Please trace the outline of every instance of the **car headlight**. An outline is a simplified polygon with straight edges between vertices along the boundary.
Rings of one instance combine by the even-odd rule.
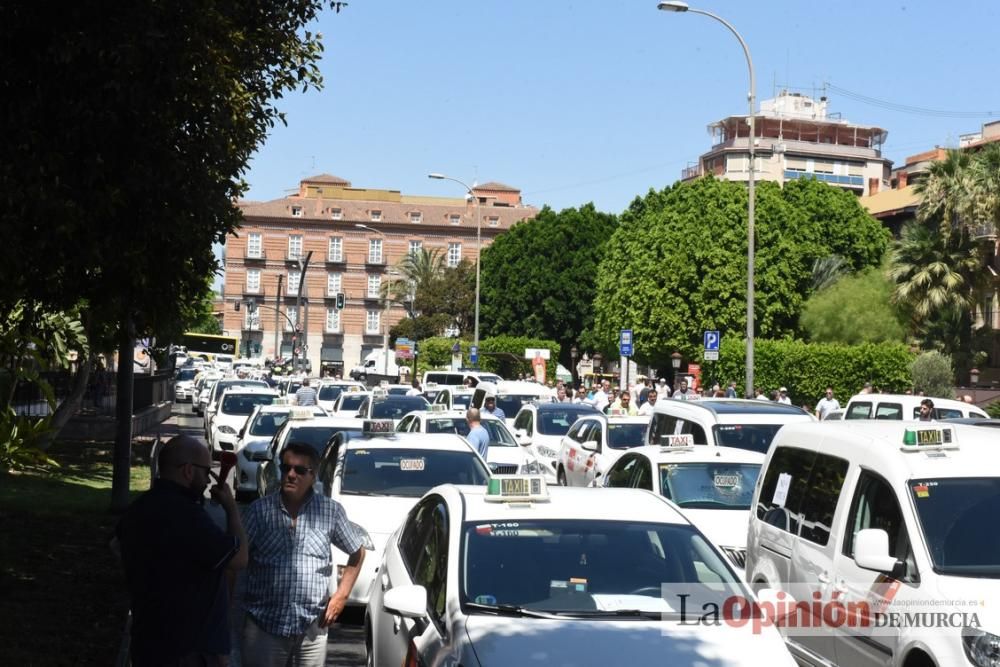
[[[227,425],[223,425],[219,427],[219,432],[225,434],[229,435],[233,435],[238,432],[232,427]]]
[[[555,458],[558,454],[555,450],[543,445],[539,445],[536,449],[539,455],[544,456],[550,458]]]
[[[1000,637],[973,627],[964,627],[962,634],[963,647],[966,656],[970,662],[978,667],[995,667],[1000,664]]]
[[[542,474],[541,466],[539,465],[537,461],[531,461],[524,464],[520,467],[519,474]]]

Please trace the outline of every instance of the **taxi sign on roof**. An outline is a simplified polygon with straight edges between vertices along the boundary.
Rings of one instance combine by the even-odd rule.
[[[491,477],[488,483],[485,500],[491,502],[536,502],[549,500],[546,484],[543,476],[502,475]]]
[[[437,404],[432,404],[427,407],[427,412],[446,412],[448,409],[448,405],[441,403],[435,403]]]
[[[289,419],[294,420],[304,420],[313,418],[315,416],[312,408],[303,406],[302,407],[296,406],[289,411]]]
[[[369,419],[371,420],[363,420],[362,431],[364,435],[380,435],[389,434],[394,432],[394,422],[390,419]]]
[[[932,427],[928,428],[908,428],[904,431],[902,451],[922,451],[946,449],[958,449],[958,444],[955,440],[953,429],[949,427]]]
[[[383,387],[376,387],[372,389],[372,396],[378,398],[383,398],[388,396],[387,390]]]
[[[667,449],[671,449],[685,447],[692,447],[695,443],[694,438],[692,434],[665,434],[660,436],[660,445]]]

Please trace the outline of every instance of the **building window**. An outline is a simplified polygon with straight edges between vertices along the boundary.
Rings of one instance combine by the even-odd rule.
[[[255,308],[252,312],[248,309],[246,309],[244,317],[244,330],[260,330],[260,310]]]
[[[334,296],[342,290],[342,273],[328,272],[327,289],[327,296]]]
[[[416,256],[421,252],[422,248],[422,240],[410,240],[409,243],[408,254],[411,256]]]
[[[422,222],[422,214],[419,212],[410,212],[410,222],[413,223],[418,224]]]
[[[343,242],[341,237],[329,237],[328,254],[328,261],[335,262],[339,262],[343,261]]]
[[[380,264],[383,262],[382,255],[382,239],[369,239],[369,245],[368,262],[374,264]]]
[[[329,306],[326,310],[326,316],[325,329],[327,333],[340,333],[340,311],[337,309]]]
[[[377,274],[368,274],[367,289],[367,297],[371,299],[379,298],[380,294],[381,280],[381,276]]]
[[[288,258],[294,260],[300,259],[302,255],[302,245],[303,239],[301,235],[290,235],[288,241]]]
[[[247,247],[246,256],[249,258],[261,259],[262,255],[262,235],[259,233],[249,233],[247,237]]]
[[[301,273],[298,271],[289,271],[287,279],[287,295],[297,295],[299,290],[299,285],[301,277]]]
[[[492,227],[497,227],[499,224],[499,218],[497,217],[489,217],[488,222],[489,226]]]
[[[331,208],[331,216],[333,220],[341,220],[343,217],[343,212],[341,208]]]
[[[456,242],[452,242],[448,244],[447,267],[455,267],[461,262],[461,243]]]
[[[249,293],[257,293],[260,289],[260,269],[248,269],[246,275],[246,291]]]
[[[293,325],[297,325],[297,310],[293,307],[287,309],[284,313],[286,316],[284,324],[285,331],[292,331]]]
[[[291,208],[291,212],[293,217],[302,217],[302,207],[300,206],[292,206]]]
[[[370,213],[370,218],[372,222],[380,222],[382,218],[382,212],[379,210],[372,210]]]
[[[451,225],[459,225],[461,221],[461,216],[456,214],[453,214],[449,216],[449,220]]]
[[[380,332],[380,310],[368,310],[366,317],[366,333],[371,334],[376,334]]]

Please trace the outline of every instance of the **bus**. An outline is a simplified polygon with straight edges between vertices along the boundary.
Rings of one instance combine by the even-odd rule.
[[[233,336],[217,335],[189,332],[182,335],[181,344],[185,349],[189,357],[198,358],[218,363],[231,364],[238,349],[238,338]]]

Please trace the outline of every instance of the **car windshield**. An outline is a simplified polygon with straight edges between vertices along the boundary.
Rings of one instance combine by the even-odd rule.
[[[421,397],[393,397],[375,401],[372,407],[371,416],[374,419],[391,419],[398,420],[410,412],[422,410],[426,410],[428,403]]]
[[[326,446],[330,439],[337,433],[345,431],[357,430],[356,427],[346,426],[329,426],[331,425],[317,426],[303,426],[291,428],[287,438],[286,443],[297,442],[308,444],[320,454],[324,452]]]
[[[700,608],[705,597],[721,602],[730,596],[747,595],[730,570],[697,530],[686,524],[641,523],[637,522],[562,519],[503,521],[480,521],[464,523],[461,561],[464,565],[460,587],[462,604],[475,603],[478,608],[505,605],[572,616],[615,618],[615,611],[634,610],[669,615],[680,611],[683,593],[696,595],[686,600],[688,609]],[[622,567],[624,553],[628,556],[629,567]],[[692,608],[693,599],[700,602]]]
[[[417,498],[435,486],[448,483],[483,486],[488,482],[489,474],[476,453],[471,450],[465,451],[393,448],[348,449],[344,464],[342,493],[357,495],[391,495]]]
[[[511,416],[516,415],[523,406],[530,403],[538,397],[529,395],[501,394],[496,397],[496,406],[502,410],[505,415]]]
[[[344,387],[335,385],[322,385],[319,390],[318,395],[318,400],[329,401],[333,401],[337,399],[344,390]]]
[[[213,386],[214,398],[213,404],[217,405],[225,390],[237,387],[267,387],[267,384],[261,381],[245,380],[232,380],[228,381],[219,381]]]
[[[910,492],[936,571],[940,573],[972,578],[1000,578],[1000,532],[988,528],[990,517],[1000,516],[1000,477],[984,478],[951,478],[909,481]]]
[[[222,401],[221,412],[225,414],[234,415],[250,415],[257,405],[269,405],[273,403],[275,396],[268,394],[235,394],[229,393],[224,396]]]
[[[618,423],[610,422],[608,425],[608,443],[610,448],[622,450],[643,445],[647,428],[647,424],[643,423]]]
[[[182,369],[177,372],[175,380],[179,381],[190,381],[194,379],[198,372],[198,369],[190,368],[192,369]]]
[[[782,424],[720,424],[714,426],[715,440],[717,445],[742,449],[766,454],[777,431],[781,428]]]
[[[467,437],[471,429],[464,417],[435,417],[426,420],[426,433],[439,433],[456,434]],[[481,423],[488,433],[490,441],[488,446],[507,446],[514,447],[518,446],[507,428],[503,425],[499,419],[483,419]]]
[[[472,394],[459,394],[457,395],[452,395],[452,405],[454,409],[468,408],[471,402]]]
[[[343,411],[356,411],[367,396],[365,393],[342,393],[340,397],[339,396],[340,404],[338,410]]]
[[[683,508],[692,509],[716,509],[749,510],[751,503],[751,499],[760,470],[760,464],[730,464],[719,462],[697,463],[660,463],[659,468],[661,494]]]
[[[561,436],[566,434],[570,427],[579,417],[584,416],[585,412],[576,410],[566,410],[558,409],[539,410],[537,417],[537,431],[543,435],[556,436]]]
[[[288,412],[267,412],[265,413],[259,413],[249,430],[249,434],[253,436],[273,436],[281,425],[288,419]]]

